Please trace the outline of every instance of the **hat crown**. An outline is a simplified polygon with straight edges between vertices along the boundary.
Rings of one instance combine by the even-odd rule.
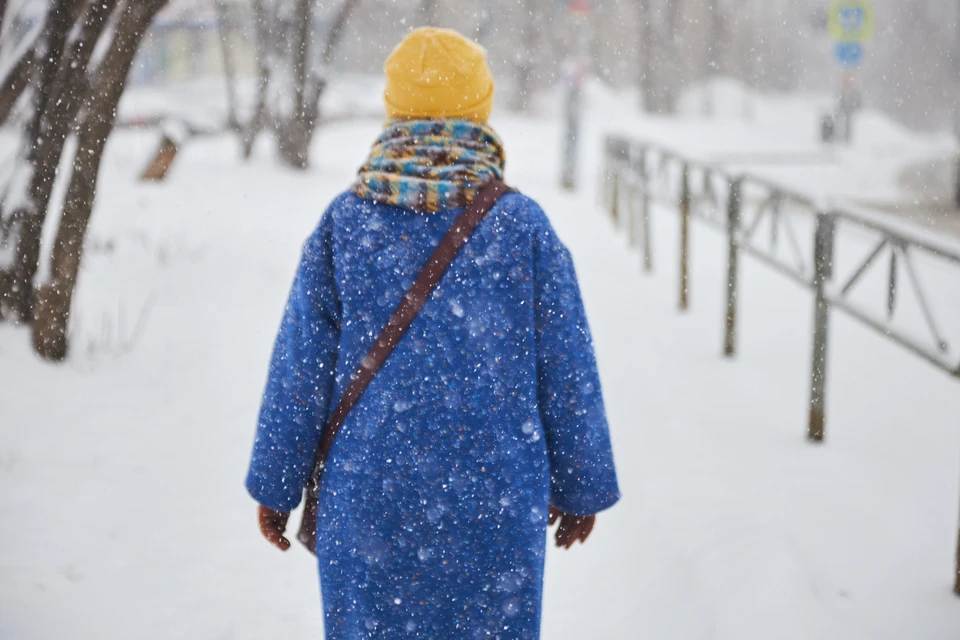
[[[428,27],[421,27],[408,34],[391,53],[384,66],[387,82],[384,97],[388,117],[461,118],[485,122],[491,109],[494,86],[483,48],[453,30]]]
[[[441,82],[452,82],[459,76],[469,76],[476,73],[477,67],[485,63],[485,53],[478,45],[468,40],[453,30],[424,27],[413,31],[394,49],[386,64],[387,73],[399,73],[405,76],[407,81],[420,84],[431,85]]]

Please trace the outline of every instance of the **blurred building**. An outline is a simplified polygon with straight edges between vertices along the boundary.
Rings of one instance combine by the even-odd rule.
[[[234,1],[226,3],[226,20],[224,25],[220,25],[220,15],[213,0],[173,0],[170,4],[160,13],[145,37],[132,72],[131,83],[156,83],[177,82],[222,75],[224,67],[224,51],[221,39],[225,34],[226,44],[234,58],[240,76],[253,76],[255,67],[255,53],[251,12],[249,2]]]
[[[636,88],[642,75],[664,95],[665,109],[682,89],[713,76],[729,76],[760,90],[833,92],[840,70],[833,59],[832,44],[823,22],[830,0],[590,0],[592,72],[615,87]],[[457,29],[479,40],[488,50],[501,95],[526,94],[555,84],[571,46],[569,0],[361,0],[332,64],[337,71],[379,73],[384,57],[409,29],[428,22]],[[868,45],[859,78],[866,104],[881,109],[910,127],[928,129],[951,129],[960,90],[960,4],[955,0],[874,0],[877,34]],[[149,31],[133,71],[133,83],[168,83],[220,75],[224,64],[216,0],[171,0]],[[240,76],[253,76],[255,69],[255,41],[250,0],[225,0],[227,43]],[[10,2],[0,49],[0,60],[39,23],[45,0]],[[321,37],[338,9],[339,0],[317,1],[314,30]],[[292,6],[293,0],[263,0],[270,5]]]

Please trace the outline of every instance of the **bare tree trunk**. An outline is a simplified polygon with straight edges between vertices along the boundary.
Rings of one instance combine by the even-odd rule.
[[[258,93],[253,117],[244,134],[243,147],[243,158],[250,158],[257,137],[267,125],[272,125],[277,138],[279,160],[296,169],[305,169],[309,162],[309,148],[319,119],[320,101],[327,84],[326,69],[332,61],[336,49],[344,34],[350,17],[361,0],[343,0],[328,32],[319,49],[319,70],[311,73],[309,65],[313,18],[313,0],[296,0],[294,19],[293,45],[287,48],[292,51],[292,108],[289,114],[271,113],[270,96],[271,71],[268,59],[274,38],[279,37],[274,26],[276,16],[270,14],[263,0],[252,0],[257,31]]]
[[[38,42],[42,43],[46,33],[45,27],[39,38],[35,37],[33,42],[25,48],[20,57],[0,82],[0,124],[6,123],[13,109],[37,72],[35,62],[40,59],[37,54]],[[81,0],[68,3],[67,17],[70,25],[76,23],[83,11],[86,3]],[[3,12],[0,10],[0,29],[2,29]],[[59,65],[59,59],[49,61]],[[52,13],[46,17],[52,17]]]
[[[344,0],[324,40],[320,55],[319,70],[312,75],[312,87],[307,98],[307,106],[309,110],[305,119],[310,123],[311,131],[315,129],[319,119],[319,109],[320,101],[328,83],[327,74],[332,63],[334,54],[346,31],[346,27],[350,17],[354,11],[360,4],[360,0]]]
[[[422,26],[437,26],[436,5],[436,0],[421,0],[419,8],[420,24]]]
[[[296,120],[303,115],[308,73],[307,71],[313,18],[313,0],[297,0],[295,15],[295,35],[293,49],[293,116]]]
[[[232,48],[230,42],[230,18],[224,0],[217,0],[216,5],[218,18],[219,36],[224,68],[224,74],[228,103],[228,126],[232,130],[239,132],[240,128],[237,105],[236,78],[236,67]]]
[[[520,40],[520,48],[517,55],[516,66],[517,84],[513,107],[519,112],[528,113],[531,108],[531,100],[534,90],[533,84],[534,74],[534,55],[537,50],[538,30],[538,16],[536,0],[525,0],[524,7],[524,22]]]
[[[63,55],[57,55],[53,78],[44,82],[43,107],[35,121],[31,150],[33,170],[29,187],[29,206],[13,216],[21,222],[17,243],[11,293],[14,297],[11,306],[19,320],[30,320],[34,277],[39,263],[42,230],[65,143],[87,91],[87,68],[94,49],[118,0],[99,0],[91,3],[83,19],[78,36]],[[73,25],[69,23],[63,31],[67,34]],[[65,42],[55,44],[62,50]],[[51,71],[44,69],[44,76]],[[64,28],[62,22],[57,28]]]
[[[35,48],[30,48],[16,63],[4,79],[3,84],[0,88],[0,125],[6,122],[24,91],[29,84],[32,73],[32,66],[35,55]]]
[[[50,360],[62,360],[67,352],[66,332],[72,298],[81,260],[86,231],[94,203],[98,176],[104,149],[115,122],[118,104],[124,90],[129,72],[140,44],[151,22],[167,0],[138,0],[126,4],[120,16],[111,46],[100,68],[97,84],[88,95],[83,124],[81,128],[70,181],[51,259],[51,283],[40,288],[33,326],[33,345],[41,356]]]
[[[643,0],[646,11],[646,23],[644,27],[646,35],[644,71],[647,81],[642,88],[645,108],[647,112],[668,114],[674,112],[679,81],[679,58],[676,45],[676,34],[678,14],[683,2],[662,0],[654,7],[655,0]]]
[[[283,162],[297,169],[305,169],[308,165],[308,147],[312,133],[306,120],[307,64],[310,46],[313,11],[313,0],[297,0],[294,21],[295,26],[293,48],[293,104],[291,116],[279,122],[278,139],[278,151]]]
[[[34,175],[35,187],[32,191],[36,198],[36,208],[42,211],[46,210],[64,145],[88,91],[88,66],[95,47],[106,26],[109,17],[116,7],[118,0],[98,0],[91,2],[80,26],[79,34],[64,55],[50,89],[47,107],[42,115],[43,124],[34,144],[40,149],[37,170]]]
[[[244,134],[243,145],[243,158],[249,160],[256,140],[266,125],[268,117],[268,95],[271,76],[269,60],[269,49],[268,45],[273,25],[272,14],[268,14],[263,0],[253,0],[258,80],[257,100],[253,116]]]
[[[330,28],[322,48],[320,59],[322,67],[325,69],[332,63],[334,54],[342,39],[349,19],[359,4],[361,0],[344,0],[333,23]]]
[[[27,161],[33,168],[26,206],[12,213],[11,218],[18,224],[17,241],[12,271],[7,274],[5,287],[0,305],[9,308],[15,320],[25,322],[32,320],[33,280],[38,266],[42,229],[46,207],[53,185],[58,157],[54,159],[42,145],[42,135],[49,122],[46,111],[51,97],[55,92],[54,86],[64,47],[71,27],[69,7],[71,0],[56,0],[49,10],[36,55],[37,89],[34,96],[35,110],[27,129]]]
[[[295,89],[295,109],[291,118],[280,123],[281,129],[278,133],[278,147],[281,159],[287,164],[295,168],[304,169],[309,165],[309,148],[319,120],[320,101],[327,85],[327,70],[332,62],[334,53],[343,37],[350,17],[361,0],[343,0],[321,47],[319,71],[310,76],[309,81],[304,77],[302,94]],[[298,59],[294,66],[296,82],[300,82]],[[304,74],[306,71],[306,58],[303,62]],[[305,43],[303,47],[304,53],[309,48]]]

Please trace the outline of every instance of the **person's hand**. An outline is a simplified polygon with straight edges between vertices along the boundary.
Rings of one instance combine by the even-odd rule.
[[[559,520],[559,525],[555,533],[555,539],[557,547],[570,549],[577,540],[584,543],[592,531],[596,520],[596,515],[578,516],[565,513],[550,505],[548,522],[551,526]]]
[[[290,513],[275,511],[262,505],[258,507],[258,518],[260,530],[265,539],[282,551],[287,551],[291,546],[289,540],[283,536]]]

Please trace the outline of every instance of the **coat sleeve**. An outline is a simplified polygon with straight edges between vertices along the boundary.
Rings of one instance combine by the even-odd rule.
[[[259,504],[280,511],[290,511],[300,503],[303,489],[310,475],[321,430],[327,414],[333,387],[340,331],[340,304],[333,271],[331,244],[332,225],[329,212],[305,244],[275,344],[261,406],[253,451],[246,482],[247,491]]]
[[[551,504],[567,514],[590,515],[612,506],[620,497],[606,417],[592,341],[573,263],[567,248],[561,243],[544,216],[541,228],[534,237],[535,334],[537,343],[538,403],[549,455],[551,483]]]

